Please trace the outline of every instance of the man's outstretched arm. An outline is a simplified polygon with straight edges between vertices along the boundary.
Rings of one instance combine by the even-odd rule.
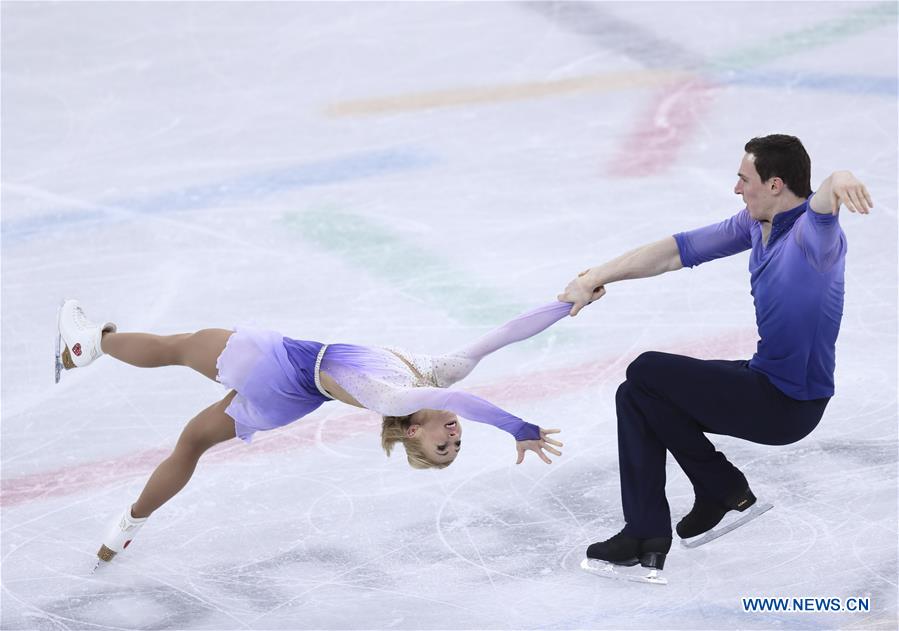
[[[557,296],[559,301],[573,303],[570,312],[570,316],[575,316],[583,307],[600,298],[605,292],[604,286],[609,283],[624,280],[652,277],[666,272],[678,270],[683,266],[675,237],[670,236],[655,242],[639,247],[605,263],[582,272],[568,284],[564,291]]]
[[[806,213],[803,229],[797,233],[797,241],[809,262],[819,271],[825,271],[838,261],[845,250],[845,239],[839,224],[839,210],[843,204],[852,212],[868,215],[873,204],[869,193],[863,183],[848,171],[837,171],[824,180],[809,202],[809,207],[814,212]]]

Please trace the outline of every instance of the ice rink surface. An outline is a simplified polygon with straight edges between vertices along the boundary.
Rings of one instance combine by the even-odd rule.
[[[891,2],[554,4],[481,3],[2,3],[2,629],[896,629],[897,620],[897,4]],[[725,218],[743,208],[732,190],[745,141],[777,131],[799,135],[813,156],[813,188],[835,169],[851,169],[868,185],[876,204],[871,216],[840,214],[849,243],[845,310],[837,352],[837,393],[815,433],[796,445],[770,448],[720,436],[714,440],[775,510],[729,536],[694,551],[673,546],[663,587],[605,580],[577,569],[586,545],[621,528],[614,399],[628,362],[643,350],[668,350],[708,358],[749,358],[756,342],[746,254],[660,277],[612,285],[606,298],[533,340],[492,355],[461,385],[534,423],[563,429],[564,455],[548,466],[531,457],[516,467],[513,439],[491,427],[467,422],[464,449],[452,468],[418,472],[380,452],[378,416],[333,402],[287,428],[223,445],[205,458],[187,489],[155,514],[127,552],[91,577],[89,572],[101,535],[171,448],[186,420],[224,394],[222,387],[182,368],[140,370],[106,358],[53,384],[51,366],[56,307],[64,297],[79,297],[91,317],[116,321],[121,329],[171,333],[252,322],[300,339],[396,346],[434,354],[450,350],[525,310],[551,300],[577,272],[645,242]],[[870,598],[868,612],[743,612],[741,597]],[[671,460],[667,494],[676,520],[694,499],[686,478]]]

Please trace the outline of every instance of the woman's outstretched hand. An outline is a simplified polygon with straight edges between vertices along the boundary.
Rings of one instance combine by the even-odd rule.
[[[531,440],[517,441],[518,458],[516,464],[521,464],[525,456],[525,452],[529,450],[536,452],[543,461],[548,464],[552,462],[544,452],[544,450],[549,452],[557,456],[561,456],[561,452],[554,447],[562,447],[563,443],[549,437],[550,434],[556,434],[561,431],[558,429],[545,429],[540,428],[540,439]]]

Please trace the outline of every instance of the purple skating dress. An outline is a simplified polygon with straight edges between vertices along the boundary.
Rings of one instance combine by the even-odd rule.
[[[491,424],[511,434],[518,440],[539,439],[539,428],[470,393],[447,388],[469,374],[483,357],[507,345],[536,335],[567,315],[571,307],[570,303],[554,302],[523,314],[487,334],[474,343],[450,354],[435,356],[409,353],[401,349],[338,344],[325,345],[317,342],[293,340],[276,332],[242,327],[237,328],[217,361],[218,381],[238,393],[225,411],[234,419],[237,436],[248,443],[254,433],[286,425],[310,413],[332,398],[321,386],[318,373],[323,370],[363,406],[382,415],[404,416],[422,409],[446,410],[470,420]]]

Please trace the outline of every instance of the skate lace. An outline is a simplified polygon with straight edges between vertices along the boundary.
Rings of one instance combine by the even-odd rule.
[[[73,320],[77,327],[82,328],[90,328],[95,325],[87,318],[83,311],[80,307],[75,307],[72,312]]]

